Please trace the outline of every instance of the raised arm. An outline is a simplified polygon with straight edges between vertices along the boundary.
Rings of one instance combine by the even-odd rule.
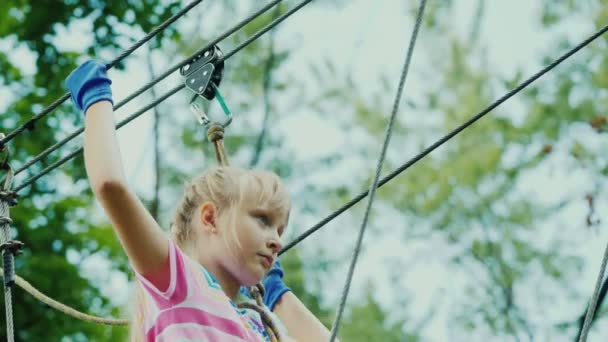
[[[145,277],[161,290],[168,286],[168,278],[164,274],[168,269],[168,241],[161,229],[133,191],[129,189],[125,178],[114,124],[112,98],[110,87],[111,81],[107,78],[105,65],[94,61],[88,61],[75,70],[67,79],[66,83],[71,92],[73,101],[80,110],[85,111],[84,154],[87,173],[93,192],[109,217],[134,269]]]

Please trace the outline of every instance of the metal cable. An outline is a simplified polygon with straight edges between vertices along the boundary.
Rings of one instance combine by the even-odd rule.
[[[605,249],[598,276],[596,282],[594,291],[592,296],[590,302],[585,318],[582,329],[580,337],[578,341],[581,342],[585,342],[594,316],[598,300],[600,293],[600,289],[605,272],[608,261],[608,243]]]
[[[170,68],[162,74],[153,80],[149,82],[128,96],[116,106],[115,110],[119,108],[156,84],[167,77],[171,74],[187,64],[195,57],[199,55],[226,38],[266,12],[283,0],[275,0],[270,3],[240,22],[230,29],[226,31],[215,39],[210,42],[186,59]]]
[[[42,170],[37,174],[28,179],[18,186],[14,188],[14,191],[18,193],[24,188],[32,184],[40,178],[57,168],[81,153],[84,147],[80,147]],[[133,120],[159,104],[185,87],[182,83],[181,85],[175,87],[136,112],[119,122],[116,127],[118,129],[129,123]]]
[[[145,84],[114,106],[114,111],[116,111],[123,106],[170,75],[177,70],[190,62],[194,58],[234,33],[250,22],[263,14],[282,1],[283,0],[275,0],[270,3],[241,21],[231,28],[223,33],[215,39],[179,63],[166,70],[164,73]],[[80,128],[60,141],[45,150],[19,168],[15,170],[15,175],[20,173],[72,140],[83,132],[85,128]]]
[[[608,277],[605,278],[600,290],[599,296],[595,310],[591,321],[590,326],[596,321],[598,309],[600,308],[608,293]],[[588,307],[584,309],[582,314],[577,321],[578,325],[578,331],[574,341],[578,341],[581,335]]]
[[[381,187],[390,181],[395,177],[410,167],[465,129],[490,112],[504,102],[522,90],[570,57],[584,47],[608,31],[608,25],[606,25],[579,44],[521,83],[515,88],[504,95],[467,121],[453,130],[402,165],[393,171],[379,182],[379,187]],[[329,215],[314,226],[310,228],[284,247],[279,253],[280,255],[286,252],[297,244],[359,202],[369,194],[369,190],[366,190]]]
[[[107,69],[110,69],[141,46],[151,39],[190,10],[204,0],[194,0],[182,9],[155,28],[149,33],[126,50],[124,51],[117,57],[106,65]],[[27,129],[33,129],[36,122],[54,110],[71,97],[68,92],[33,117],[24,124],[11,132],[4,138],[0,140],[0,147],[4,145],[18,135]]]
[[[520,91],[568,58],[585,46],[603,34],[608,30],[608,26],[606,26],[580,44],[566,53],[549,65],[522,83],[516,88],[500,98],[487,108],[429,147],[383,179],[378,182],[379,174],[377,176],[372,187],[370,199],[368,207],[371,207],[375,189],[385,184],[393,178],[420,160],[441,145],[485,115],[502,103]],[[369,194],[371,190],[367,190],[359,195],[315,226],[284,248],[279,254],[282,254],[299,242],[351,207]],[[600,284],[608,258],[608,249],[607,247],[603,260],[599,279]],[[0,141],[0,145],[9,141],[16,134],[10,135]],[[168,97],[172,95],[184,87],[178,85]],[[597,293],[598,285],[592,299],[592,303],[597,302]],[[48,107],[49,112],[59,105],[55,103]],[[17,191],[30,184],[25,184],[15,189]],[[31,125],[34,122],[29,122],[24,125],[24,129]],[[57,101],[65,102],[69,95]],[[593,311],[591,305],[587,314]],[[585,331],[582,338],[586,338],[587,331]],[[308,0],[303,3],[304,5],[313,0]],[[72,157],[82,150],[74,152]],[[366,211],[366,216],[364,222],[367,220],[368,214]],[[245,46],[243,45],[238,48],[238,51]],[[362,228],[362,232],[365,227],[365,222]],[[10,289],[7,297],[10,298]],[[150,106],[157,105],[160,101]],[[226,56],[224,60],[230,57]],[[230,56],[235,53],[234,51]],[[354,263],[357,262],[353,259]],[[361,239],[362,233],[360,233]]]
[[[305,0],[289,11],[285,13],[258,31],[251,37],[231,51],[220,60],[224,61],[231,57],[236,53],[273,28],[307,4],[313,0]],[[37,174],[31,177],[15,188],[14,191],[17,192],[32,184],[40,178],[73,158],[81,152],[84,149],[81,147],[45,168]],[[177,86],[160,97],[128,117],[117,125],[117,129],[123,126],[173,95],[185,87],[182,83],[181,85]]]
[[[357,240],[350,266],[348,271],[337,314],[331,333],[330,342],[332,342],[336,339],[349,292],[360,252],[364,235],[371,211],[379,181],[387,149],[389,144],[402,95],[403,90],[409,69],[419,30],[422,20],[426,3],[426,0],[421,0],[416,19],[415,25],[411,35],[409,44],[398,87],[389,121],[386,126],[385,137],[382,147],[381,153],[378,159],[373,182],[370,188],[370,194]]]
[[[293,8],[288,11],[275,19],[269,24],[265,27],[257,32],[255,34],[228,53],[221,59],[222,61],[228,59],[258,38],[273,28],[312,1],[313,0],[305,0],[300,3]]]

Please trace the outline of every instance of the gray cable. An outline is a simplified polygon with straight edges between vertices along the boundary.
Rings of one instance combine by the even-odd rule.
[[[493,110],[543,76],[608,31],[608,25],[606,25],[588,37],[583,41],[563,54],[505,94],[493,102],[488,106],[454,129],[397,168],[392,171],[379,182],[379,187],[385,185],[403,172],[411,167],[438,148],[488,114]],[[280,256],[289,250],[352,207],[366,197],[369,193],[369,188],[349,201],[300,235],[285,246],[279,253]]]
[[[128,56],[138,48],[154,37],[160,32],[176,21],[197,5],[204,0],[194,0],[155,28],[149,33],[123,52],[108,64],[106,64],[106,68],[109,70],[122,60]],[[22,125],[8,134],[4,138],[0,139],[0,147],[3,146],[11,140],[27,129],[33,129],[35,123],[53,111],[70,98],[70,94],[66,93],[51,104]]]
[[[312,1],[313,0],[304,0],[293,8],[276,19],[258,31],[252,36],[229,52],[225,56],[221,58],[221,62],[226,60],[253,42],[258,38],[298,11],[299,10]],[[28,186],[32,185],[35,181],[76,156],[82,151],[81,147],[57,161],[53,163],[35,175],[31,177],[15,188],[14,191],[18,192]],[[117,127],[118,128],[139,116],[152,107],[170,97],[186,86],[181,84],[163,95],[159,100],[153,102],[121,122]]]
[[[599,296],[601,284],[604,277],[605,272],[608,261],[608,243],[605,249],[603,257],[596,283],[594,292],[591,298],[590,302],[585,318],[582,330],[580,337],[578,341],[581,342],[585,342],[591,325],[596,308]]]
[[[157,77],[147,83],[129,95],[124,99],[115,105],[114,112],[123,106],[173,73],[183,66],[189,63],[193,58],[207,50],[214,45],[220,42],[263,14],[283,0],[274,0],[262,8],[241,21],[201,48],[187,58],[176,64]],[[20,167],[15,170],[15,176],[24,171],[32,165],[38,162],[51,153],[55,151],[84,132],[84,128],[80,128],[60,141],[48,148]]]
[[[337,336],[345,305],[360,251],[365,231],[375,196],[375,193],[378,186],[383,164],[397,113],[409,67],[412,58],[417,36],[423,17],[426,0],[421,0],[416,19],[416,23],[411,36],[410,41],[397,92],[389,121],[386,128],[385,137],[380,156],[376,168],[375,176],[372,184],[370,188],[370,193],[362,224],[359,233],[351,263],[349,268],[336,319],[332,328],[331,333],[330,342],[333,342]]]

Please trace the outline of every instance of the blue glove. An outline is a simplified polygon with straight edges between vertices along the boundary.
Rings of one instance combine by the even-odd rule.
[[[84,112],[93,104],[103,100],[109,101],[113,104],[112,94],[110,86],[112,82],[107,75],[105,65],[95,60],[90,60],[77,67],[67,78],[65,83],[71,94],[71,99],[78,109]]]
[[[265,293],[263,299],[264,304],[272,311],[274,307],[282,295],[287,292],[292,290],[286,286],[282,280],[284,273],[279,260],[276,260],[272,267],[265,277],[262,281],[262,283],[265,289]]]

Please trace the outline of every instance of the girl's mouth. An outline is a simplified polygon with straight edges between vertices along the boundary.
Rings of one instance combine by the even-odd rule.
[[[260,254],[259,255],[262,259],[264,266],[269,269],[273,262],[273,258],[272,257]]]

